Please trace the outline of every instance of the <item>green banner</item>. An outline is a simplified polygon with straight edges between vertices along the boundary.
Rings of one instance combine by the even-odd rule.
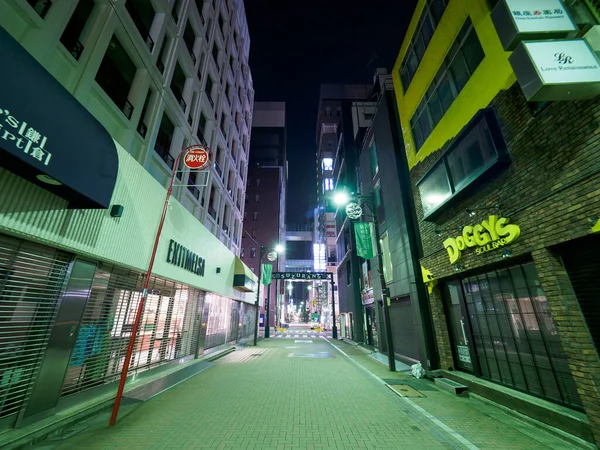
[[[355,222],[354,225],[356,244],[357,255],[367,260],[373,258],[375,254],[373,246],[373,223],[369,222]]]
[[[273,268],[272,264],[262,264],[262,284],[266,285],[270,285],[271,284],[272,276],[272,268]]]

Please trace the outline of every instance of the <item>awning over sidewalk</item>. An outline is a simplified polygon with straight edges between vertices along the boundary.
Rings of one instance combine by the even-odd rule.
[[[107,208],[110,203],[118,172],[118,157],[114,142],[108,132],[91,114],[6,31],[0,27],[0,60],[5,63],[0,75],[0,165],[18,175],[69,201],[69,208]]]
[[[234,280],[233,287],[238,290],[246,292],[256,292],[257,277],[243,261],[239,257],[235,257],[235,265]]]

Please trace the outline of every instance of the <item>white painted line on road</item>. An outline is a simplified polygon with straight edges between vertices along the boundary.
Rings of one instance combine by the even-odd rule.
[[[313,341],[311,340],[295,340],[295,343],[313,343]]]
[[[481,450],[477,446],[473,444],[459,433],[416,404],[408,398],[401,395],[397,392],[387,383],[377,376],[372,373],[366,368],[364,366],[353,359],[341,349],[325,339],[327,343],[334,347],[338,351],[348,358],[352,362],[360,367],[374,378],[387,387],[399,397],[406,401],[411,406],[425,417],[434,423],[434,424],[442,429],[456,440],[465,446],[468,450]]]

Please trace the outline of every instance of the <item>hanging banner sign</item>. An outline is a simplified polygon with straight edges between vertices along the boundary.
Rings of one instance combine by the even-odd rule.
[[[273,265],[271,264],[263,264],[262,267],[262,284],[266,285],[270,285],[271,283],[272,277],[272,273]]]
[[[374,227],[372,222],[358,222],[354,223],[354,227],[356,244],[356,250],[358,256],[368,260],[374,257],[375,255],[373,244]]]
[[[450,263],[454,264],[460,260],[463,251],[467,249],[477,247],[475,252],[479,255],[502,247],[515,241],[520,235],[520,227],[514,224],[509,224],[509,219],[493,215],[490,215],[488,219],[474,226],[467,226],[463,227],[461,236],[446,239],[443,244],[448,253],[450,259]]]

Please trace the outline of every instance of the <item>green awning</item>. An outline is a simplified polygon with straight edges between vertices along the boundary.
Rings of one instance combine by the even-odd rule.
[[[233,287],[238,290],[246,292],[255,292],[258,278],[244,262],[238,257],[236,257],[235,262],[235,267]]]

